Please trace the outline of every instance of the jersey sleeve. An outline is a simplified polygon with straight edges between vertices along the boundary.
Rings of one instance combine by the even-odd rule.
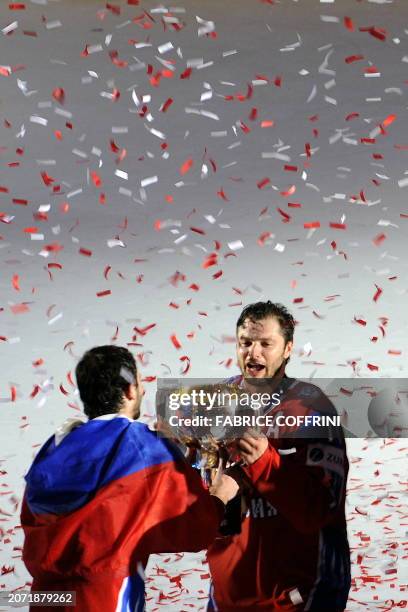
[[[291,448],[278,449],[270,442],[266,451],[255,463],[244,468],[258,493],[264,497],[301,532],[310,533],[320,529],[329,523],[339,508],[344,502],[344,494],[347,471],[347,460],[344,444],[339,446],[326,440],[296,440]]]
[[[150,510],[146,520],[152,523],[151,527],[146,525],[144,542],[150,553],[173,552],[195,552],[208,548],[217,535],[221,521],[224,516],[225,505],[216,497],[212,496],[204,486],[200,476],[196,470],[192,468],[180,454],[179,459],[173,463],[162,466],[159,474],[155,475],[149,494],[149,504]]]

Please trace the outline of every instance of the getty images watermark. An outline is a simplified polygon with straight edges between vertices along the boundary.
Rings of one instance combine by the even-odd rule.
[[[280,406],[282,400],[280,392],[270,393],[248,392],[243,390],[235,391],[223,391],[219,388],[209,391],[204,388],[199,389],[194,388],[187,391],[176,391],[168,394],[168,408],[170,412],[167,417],[168,422],[171,427],[195,427],[238,428],[245,427],[258,428],[285,427],[289,428],[305,426],[322,427],[341,425],[340,415],[298,415],[269,413],[265,414],[261,412],[267,408],[270,412]]]
[[[366,437],[395,438],[408,437],[408,379],[375,378],[365,379],[356,377],[352,379],[348,378],[301,380],[285,378],[278,382],[260,379],[243,382],[237,378],[222,382],[212,379],[159,379],[156,406],[158,416],[166,423],[168,435],[180,435],[200,439],[210,436],[219,439],[231,439],[239,437],[249,428],[272,437],[283,437],[330,438],[338,435],[341,427],[345,437]]]

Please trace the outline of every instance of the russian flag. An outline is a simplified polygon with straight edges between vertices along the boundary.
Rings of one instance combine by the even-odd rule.
[[[76,591],[76,610],[87,612],[101,609],[105,612],[144,611],[144,589],[143,572],[150,554],[164,552],[197,551],[207,548],[216,536],[222,512],[217,502],[205,489],[198,473],[189,466],[178,448],[168,440],[161,438],[144,424],[123,417],[111,418],[102,417],[86,422],[69,433],[61,442],[53,436],[43,446],[26,476],[26,487],[21,516],[25,537],[23,559],[33,578],[32,590]],[[73,610],[68,606],[62,610]]]

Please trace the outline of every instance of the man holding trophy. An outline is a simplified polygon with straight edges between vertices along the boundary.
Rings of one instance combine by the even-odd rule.
[[[295,321],[284,306],[269,301],[252,304],[244,309],[237,322],[237,361],[242,374],[227,382],[252,392],[265,390],[272,396],[280,395],[280,403],[262,409],[263,413],[284,421],[282,427],[274,426],[262,431],[248,430],[235,442],[240,460],[229,472],[241,482],[243,506],[248,509],[238,532],[216,539],[207,552],[212,578],[211,596],[208,609],[221,612],[258,611],[281,611],[340,612],[345,609],[350,585],[350,559],[345,516],[345,489],[348,470],[345,442],[341,427],[322,426],[322,419],[334,420],[335,410],[330,401],[318,387],[286,377],[285,370],[292,350]],[[319,427],[308,427],[302,424],[318,421]]]

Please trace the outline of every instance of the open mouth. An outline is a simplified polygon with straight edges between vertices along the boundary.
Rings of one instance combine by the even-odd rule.
[[[264,375],[264,374],[266,370],[265,366],[259,363],[253,362],[248,362],[246,365],[246,370],[247,374],[251,377],[258,377]]]

